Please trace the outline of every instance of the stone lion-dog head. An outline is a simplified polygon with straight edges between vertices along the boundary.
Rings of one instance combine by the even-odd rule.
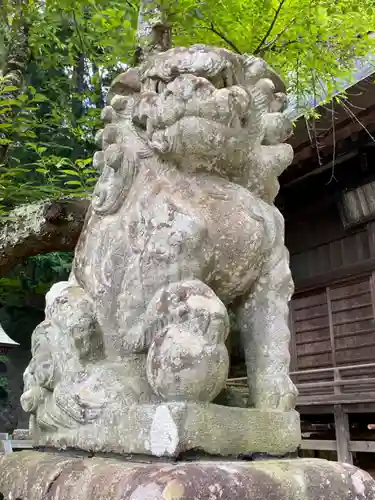
[[[123,201],[137,173],[140,163],[149,158],[166,163],[186,173],[202,172],[222,177],[247,188],[255,195],[270,203],[274,202],[279,186],[277,178],[292,161],[293,153],[291,146],[283,142],[291,135],[292,127],[285,113],[286,101],[284,84],[272,69],[262,60],[257,57],[234,54],[227,50],[203,46],[194,46],[190,48],[176,48],[150,57],[138,68],[131,68],[117,77],[112,84],[110,105],[104,108],[102,117],[107,126],[96,135],[102,150],[95,154],[94,164],[103,171],[94,193],[93,209],[102,214],[115,212]]]

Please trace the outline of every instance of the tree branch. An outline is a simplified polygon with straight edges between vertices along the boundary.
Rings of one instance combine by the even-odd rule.
[[[0,245],[0,276],[4,276],[17,264],[21,262],[26,258],[40,254],[56,251],[72,251],[75,247],[83,225],[89,200],[79,199],[64,199],[57,201],[46,200],[28,205],[23,205],[12,210],[5,222],[0,225],[1,240]]]
[[[261,49],[259,49],[257,53],[262,53],[263,55],[265,51],[269,49],[274,50],[275,49],[274,45],[295,21],[295,18],[293,18],[290,23],[281,30],[270,42],[266,43],[264,43]],[[286,47],[286,46],[296,42],[299,40],[291,40],[293,41],[288,41],[283,44],[282,43],[282,48]]]
[[[211,24],[209,28],[206,29],[209,29],[224,41],[237,53],[239,54],[243,54],[242,53],[232,41],[225,35],[217,29],[213,23],[211,21]]]
[[[256,49],[255,48],[254,55],[255,55],[259,53],[273,29],[276,23],[277,19],[284,4],[286,0],[281,0],[279,5],[275,12],[274,18],[273,19],[265,35],[260,43]]]

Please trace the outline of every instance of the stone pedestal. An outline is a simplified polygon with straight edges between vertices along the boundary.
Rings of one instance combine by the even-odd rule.
[[[80,449],[89,452],[106,452],[124,455],[133,454],[172,458],[193,450],[202,452],[206,454],[233,457],[243,454],[264,453],[275,456],[282,456],[296,451],[301,439],[299,414],[295,411],[285,412],[274,410],[261,410],[249,408],[233,408],[207,403],[194,403],[174,402],[174,403],[139,405],[112,412],[110,407],[96,420],[90,424],[69,429],[62,429],[52,432],[38,432],[37,428],[32,432],[35,446],[62,449]]]
[[[32,451],[8,454],[0,460],[0,497],[9,500],[173,500],[369,500],[375,499],[375,481],[366,473],[352,466],[315,459],[304,459],[246,462],[217,460],[171,463],[150,461],[145,463],[104,458],[85,458],[59,454]]]

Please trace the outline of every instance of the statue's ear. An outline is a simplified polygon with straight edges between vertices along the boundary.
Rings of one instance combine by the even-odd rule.
[[[93,210],[97,213],[104,215],[112,214],[116,212],[124,202],[137,174],[139,165],[139,158],[124,146],[119,146],[115,145],[112,149],[108,148],[105,152],[105,156],[104,160],[105,166],[94,191],[94,195],[92,201]]]
[[[246,56],[244,61],[245,73],[245,78],[246,82],[252,85],[256,84],[260,79],[268,79],[272,81],[275,87],[275,92],[285,93],[286,89],[285,84],[278,74],[274,71],[272,67],[267,64],[264,60],[254,56]]]

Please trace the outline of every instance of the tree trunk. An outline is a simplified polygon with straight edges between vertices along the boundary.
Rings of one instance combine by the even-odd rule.
[[[73,123],[74,127],[77,123],[77,120],[81,118],[83,114],[84,110],[83,101],[84,97],[85,85],[84,77],[85,77],[85,53],[80,53],[77,57],[74,68],[73,72],[72,83],[73,89],[72,105]]]
[[[4,66],[1,70],[2,77],[6,79],[6,86],[10,87],[14,87],[14,90],[5,92],[1,97],[4,99],[16,99],[24,87],[24,77],[29,60],[30,54],[28,43],[28,28],[23,13],[24,4],[23,0],[14,0],[10,7],[14,15],[11,26],[8,25],[7,16],[7,10],[3,2],[0,0],[0,4],[2,29],[7,31],[7,37],[3,31],[2,36],[4,46],[3,49]],[[0,164],[5,164],[8,150],[8,144],[0,144]],[[0,123],[9,123],[11,119],[10,113],[5,113],[0,115]],[[5,131],[0,134],[0,138],[7,139],[7,133]]]
[[[171,48],[171,29],[167,22],[165,15],[160,7],[155,7],[155,3],[154,0],[142,0],[140,3],[138,19],[137,36],[137,47],[135,53],[135,66],[142,62],[147,55],[154,52],[163,52]]]
[[[105,105],[105,101],[103,95],[102,81],[101,78],[100,71],[98,67],[95,63],[92,63],[93,69],[93,73],[95,77],[95,104],[97,108],[102,109]]]
[[[1,238],[0,243],[0,277],[5,275],[16,265],[28,257],[56,251],[73,251],[75,247],[83,225],[87,208],[90,200],[63,199],[58,201],[44,201],[18,207],[9,213],[6,221],[0,227]]]

